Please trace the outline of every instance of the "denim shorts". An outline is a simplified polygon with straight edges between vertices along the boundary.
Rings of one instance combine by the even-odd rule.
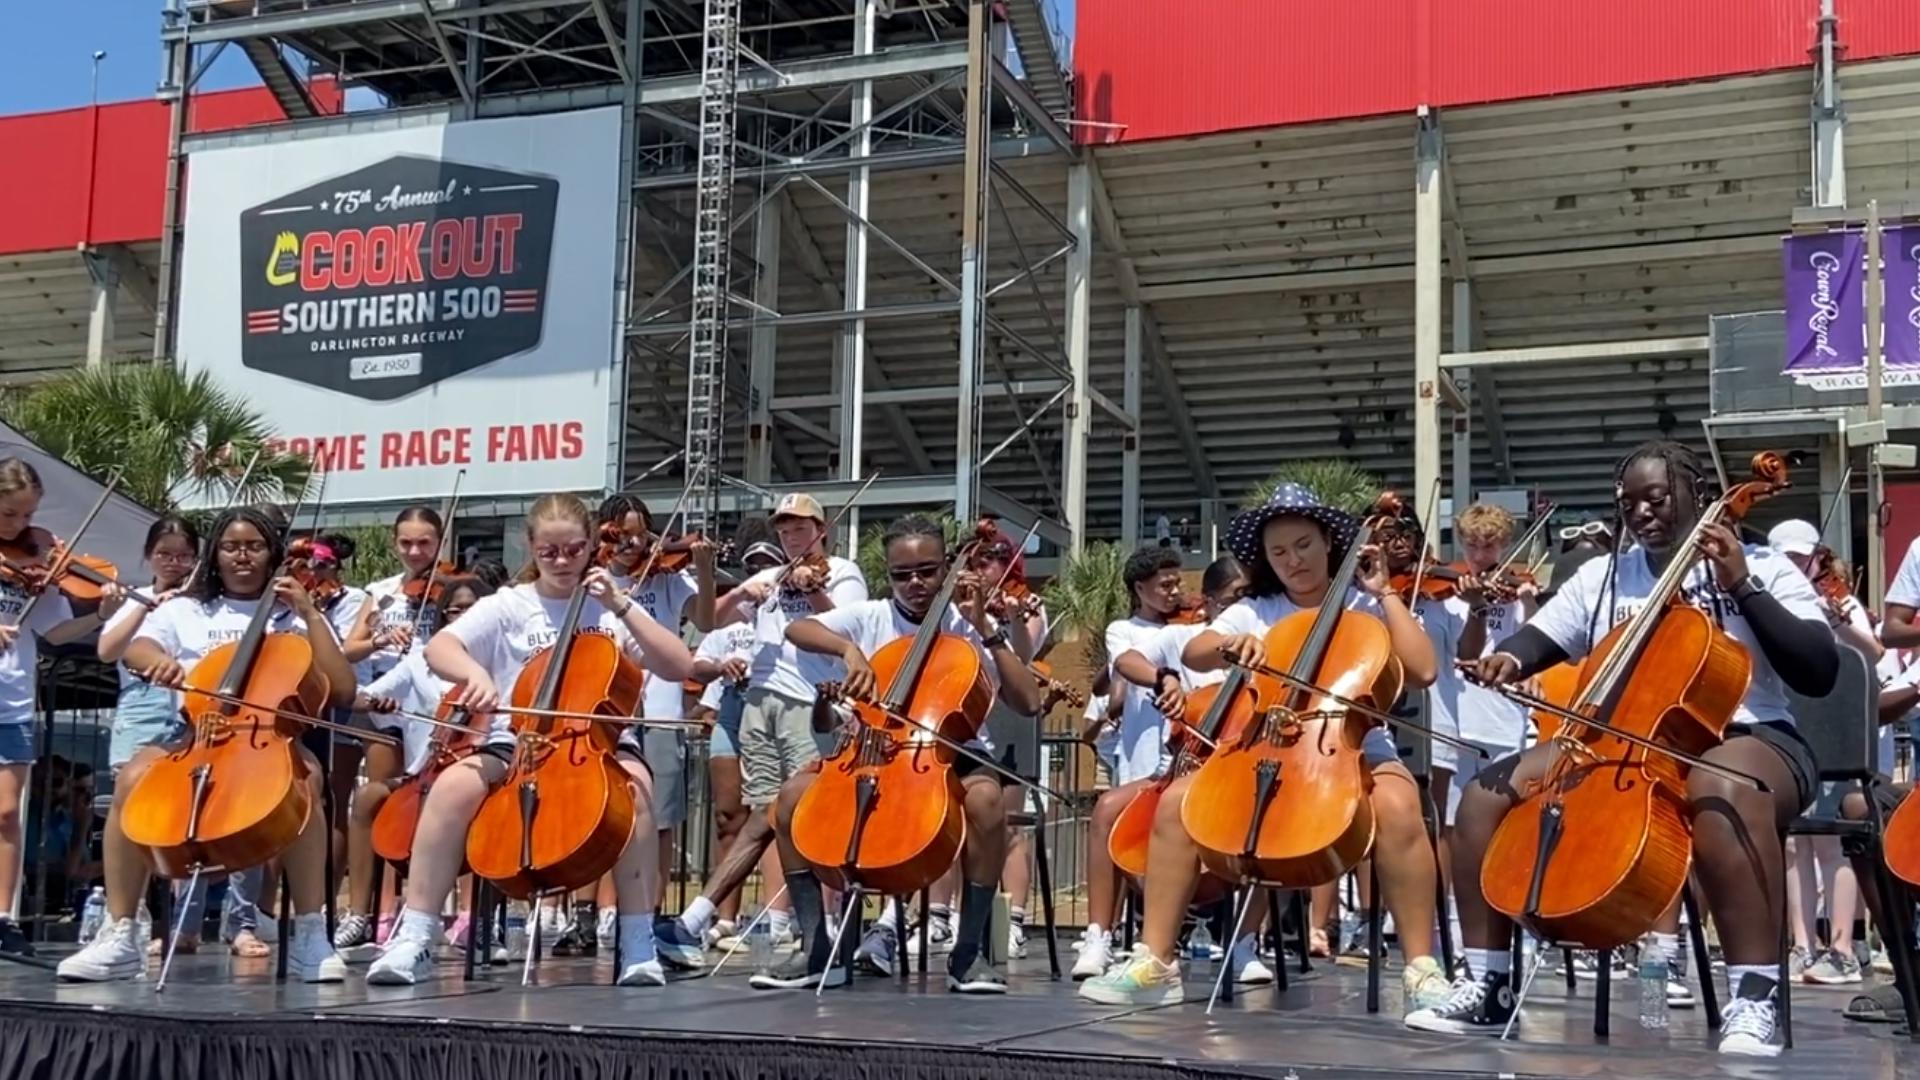
[[[0,724],[0,765],[32,764],[36,759],[36,725],[31,721],[23,723]]]
[[[744,692],[736,686],[729,685],[722,691],[714,725],[710,731],[708,758],[738,758],[741,721],[745,705]]]
[[[142,682],[122,688],[111,731],[109,766],[116,769],[124,765],[144,747],[169,745],[185,737],[187,727],[181,716],[172,691]]]

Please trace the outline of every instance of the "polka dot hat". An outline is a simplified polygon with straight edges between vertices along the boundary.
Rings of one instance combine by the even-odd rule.
[[[1264,506],[1240,512],[1230,522],[1226,536],[1226,547],[1243,566],[1256,566],[1265,560],[1261,534],[1268,523],[1280,518],[1290,516],[1305,518],[1323,526],[1331,536],[1331,558],[1334,565],[1338,564],[1358,531],[1358,522],[1351,515],[1322,503],[1312,492],[1298,484],[1286,483],[1277,487]]]

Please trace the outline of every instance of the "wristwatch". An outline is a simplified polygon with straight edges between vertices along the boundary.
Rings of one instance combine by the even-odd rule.
[[[1761,581],[1754,575],[1750,573],[1730,589],[1729,593],[1736,603],[1743,603],[1752,596],[1765,593],[1766,589]]]
[[[1161,690],[1166,680],[1170,678],[1174,680],[1177,686],[1182,685],[1184,681],[1180,671],[1171,667],[1161,667],[1156,671],[1155,691]]]
[[[984,636],[981,643],[989,651],[999,648],[1008,644],[1009,634],[1005,626],[996,628],[991,634]]]

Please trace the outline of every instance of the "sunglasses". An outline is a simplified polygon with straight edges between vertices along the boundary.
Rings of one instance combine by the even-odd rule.
[[[1580,525],[1564,527],[1559,531],[1559,538],[1564,541],[1571,541],[1586,537],[1591,538],[1611,535],[1609,528],[1602,521],[1590,521]]]
[[[589,542],[582,540],[559,545],[544,545],[536,547],[534,551],[537,558],[548,562],[576,559],[583,555],[589,547]]]
[[[888,579],[893,583],[902,584],[919,579],[931,580],[937,578],[946,568],[940,564],[929,564],[915,567],[889,568],[887,572]]]

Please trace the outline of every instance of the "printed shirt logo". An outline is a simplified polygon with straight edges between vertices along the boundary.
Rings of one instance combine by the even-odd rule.
[[[1684,603],[1707,614],[1722,626],[1741,616],[1737,604],[1729,594],[1703,583],[1693,583],[1682,587],[1681,598]],[[1616,626],[1634,617],[1645,605],[1645,599],[1616,601],[1613,611],[1612,624]]]
[[[555,179],[433,159],[397,156],[252,207],[240,215],[242,286],[242,362],[248,367],[369,400],[391,400],[537,345],[541,339],[559,183]]]

